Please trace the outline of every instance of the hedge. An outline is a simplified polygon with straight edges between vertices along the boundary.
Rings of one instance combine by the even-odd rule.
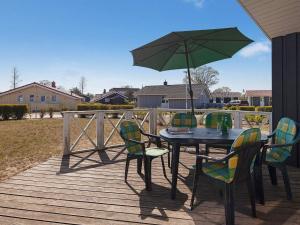
[[[272,112],[272,106],[256,106],[258,107],[252,106],[234,106],[226,107],[226,106],[222,109],[229,110],[234,110],[249,111],[253,111],[268,112]]]
[[[259,106],[255,108],[255,111],[270,112],[272,112],[272,106]]]
[[[84,103],[86,104],[81,104],[77,105],[77,110],[79,111],[96,110],[111,110],[128,109],[133,109],[134,107],[134,105],[111,105],[107,104],[93,103]]]
[[[22,119],[28,111],[27,105],[13,104],[0,104],[0,116],[1,116],[3,120],[7,120],[11,118]]]

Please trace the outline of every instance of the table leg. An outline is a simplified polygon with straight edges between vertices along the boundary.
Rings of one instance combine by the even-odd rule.
[[[264,192],[262,176],[262,168],[261,155],[262,154],[258,153],[255,160],[254,169],[254,181],[256,197],[259,199],[260,203],[260,204],[264,204]]]
[[[172,144],[172,156],[173,154],[172,163],[172,180],[171,195],[171,199],[175,199],[176,197],[177,185],[178,167],[179,162],[180,148],[180,144]]]

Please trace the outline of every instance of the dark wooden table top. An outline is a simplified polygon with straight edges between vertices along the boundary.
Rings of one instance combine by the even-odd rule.
[[[230,144],[245,130],[243,129],[230,129],[228,130],[228,134],[224,135],[219,131],[217,129],[207,128],[194,128],[190,129],[191,133],[183,134],[172,134],[167,131],[167,129],[164,129],[159,132],[162,139],[172,143],[189,144]],[[264,142],[268,141],[267,140],[267,136],[262,134],[261,140]]]

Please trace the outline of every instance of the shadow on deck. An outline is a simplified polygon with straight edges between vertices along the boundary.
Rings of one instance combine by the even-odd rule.
[[[194,155],[186,151],[181,154],[177,196],[176,200],[170,200],[170,181],[171,177],[170,170],[167,170],[168,179],[164,178],[159,158],[153,161],[152,178],[153,184],[151,193],[145,190],[143,178],[136,173],[136,161],[131,161],[129,172],[128,183],[124,183],[125,151],[121,148],[116,148],[98,152],[98,151],[76,154],[60,158],[54,157],[43,163],[5,181],[0,184],[0,224],[106,224],[221,224],[225,224],[223,201],[216,186],[202,177],[199,184],[197,198],[198,206],[192,213],[189,209],[193,176],[193,170],[190,169],[194,162]],[[236,224],[267,225],[277,225],[300,224],[300,170],[295,168],[289,168],[292,188],[294,196],[294,201],[287,201],[281,177],[278,180],[278,186],[272,186],[266,173],[264,175],[266,206],[257,204],[257,218],[252,218],[250,214],[250,206],[246,189],[240,186],[236,191]]]

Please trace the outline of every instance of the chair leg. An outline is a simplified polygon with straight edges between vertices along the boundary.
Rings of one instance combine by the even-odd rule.
[[[281,169],[280,167],[280,169],[282,173],[283,178],[286,192],[287,196],[288,201],[289,200],[292,200],[292,194],[290,184],[289,178],[286,166],[284,164],[284,167],[283,165]]]
[[[234,202],[233,189],[233,185],[231,184],[225,184],[225,211],[226,225],[233,225],[235,224],[234,221],[235,220],[234,215]]]
[[[171,168],[171,164],[170,159],[171,161],[170,156],[170,143],[168,143],[168,151],[169,149],[168,154],[168,167]]]
[[[272,166],[268,165],[268,168],[271,181],[272,185],[277,185],[277,179],[276,172],[276,168]]]
[[[199,155],[200,153],[200,149],[199,145],[197,145],[195,146],[196,150],[196,155]]]
[[[256,192],[258,196],[260,204],[264,205],[265,204],[264,189],[263,179],[262,172],[262,165],[259,161],[259,165],[255,167],[254,168],[254,176],[255,182],[254,180],[255,188]]]
[[[167,178],[165,167],[163,156],[161,156],[161,160],[163,171],[164,176]]]
[[[152,189],[152,180],[151,175],[152,177],[151,173],[151,169],[152,165],[151,167],[152,161],[153,158],[147,157],[148,159],[147,158],[148,164],[148,190],[151,191]]]
[[[207,145],[205,145],[205,155],[207,155],[208,157],[209,153],[209,146]],[[208,162],[207,158],[205,161]]]
[[[129,157],[127,156],[126,160],[125,173],[125,182],[127,182],[128,171],[129,167],[130,161]]]
[[[255,217],[256,217],[256,212],[255,197],[255,191],[254,189],[251,175],[250,174],[247,180],[247,184],[248,192],[250,199],[251,204],[252,216]]]
[[[199,163],[196,162],[196,167],[194,172],[194,176],[193,187],[191,201],[190,206],[192,211],[194,208],[194,201],[197,190],[198,183],[199,177],[200,168],[199,167]]]
[[[146,190],[149,190],[149,181],[148,183],[149,178],[148,169],[149,171],[148,165],[148,161],[147,157],[142,158],[144,159],[144,180],[146,188]]]
[[[142,158],[138,158],[137,161],[137,173],[140,174],[141,174],[142,164]]]

